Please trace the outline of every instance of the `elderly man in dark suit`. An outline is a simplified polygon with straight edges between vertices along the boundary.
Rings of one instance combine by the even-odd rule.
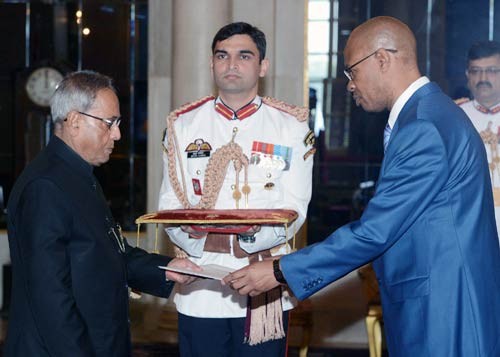
[[[131,352],[128,312],[129,287],[167,298],[175,281],[188,284],[193,278],[160,270],[157,265],[170,265],[200,269],[186,259],[173,259],[130,247],[123,237],[107,205],[100,185],[93,173],[93,166],[98,166],[108,161],[115,142],[120,139],[120,115],[118,99],[110,78],[91,71],[83,71],[70,74],[61,82],[53,97],[51,107],[55,128],[55,135],[47,146],[24,171],[15,184],[8,203],[8,232],[13,271],[13,286],[9,324],[4,352],[4,356],[103,356],[129,356]]]
[[[224,281],[241,293],[254,295],[285,282],[299,299],[304,299],[342,276],[372,260],[380,288],[388,350],[391,357],[416,356],[465,357],[500,356],[500,251],[498,245],[488,167],[482,141],[464,112],[433,83],[419,73],[416,56],[416,43],[414,35],[406,25],[392,17],[376,17],[362,24],[351,33],[344,51],[348,88],[357,104],[367,111],[391,110],[384,137],[386,150],[375,195],[368,204],[360,220],[341,227],[322,242],[276,260],[260,262],[229,275]]]

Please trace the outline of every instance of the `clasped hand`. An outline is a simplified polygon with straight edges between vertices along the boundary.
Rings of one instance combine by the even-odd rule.
[[[222,285],[227,285],[238,292],[239,294],[244,295],[256,296],[272,289],[281,284],[274,278],[273,267],[273,257],[265,260],[251,264],[243,268],[233,272],[226,276],[222,281]]]

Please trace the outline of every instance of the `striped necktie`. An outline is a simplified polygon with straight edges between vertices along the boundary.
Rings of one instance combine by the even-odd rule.
[[[383,142],[384,150],[384,155],[385,153],[388,145],[392,130],[389,124],[390,123],[387,123],[384,130]]]

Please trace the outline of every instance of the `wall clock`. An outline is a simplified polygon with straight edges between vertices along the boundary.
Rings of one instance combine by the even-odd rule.
[[[57,86],[63,78],[62,73],[56,69],[51,67],[40,67],[29,74],[27,79],[25,88],[29,99],[38,106],[45,107],[50,107],[50,100]]]

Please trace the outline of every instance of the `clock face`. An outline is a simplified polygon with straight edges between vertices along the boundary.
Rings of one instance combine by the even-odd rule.
[[[26,85],[26,90],[29,98],[36,104],[43,107],[48,107],[50,104],[50,100],[57,86],[63,78],[62,74],[54,68],[46,67],[41,67],[32,72],[29,76]]]

